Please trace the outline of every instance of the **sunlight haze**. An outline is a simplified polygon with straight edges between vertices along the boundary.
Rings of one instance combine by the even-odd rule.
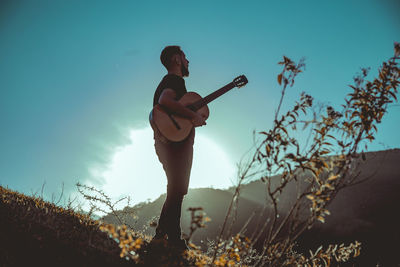
[[[149,127],[144,129],[132,130],[130,133],[130,143],[125,146],[117,148],[111,160],[104,171],[98,170],[94,167],[91,170],[92,175],[102,181],[101,189],[107,194],[116,200],[123,197],[130,196],[133,204],[149,200],[153,200],[166,192],[167,180],[163,179],[165,175],[161,164],[157,159],[154,149],[153,130]],[[208,187],[221,188],[227,188],[233,185],[232,182],[234,180],[236,168],[227,155],[215,142],[201,134],[201,129],[197,129],[196,138],[194,148],[194,158],[190,181],[190,188]]]

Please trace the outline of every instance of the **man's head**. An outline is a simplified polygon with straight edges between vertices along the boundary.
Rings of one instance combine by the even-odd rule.
[[[179,73],[184,77],[190,76],[189,75],[188,65],[189,61],[186,58],[185,54],[184,53],[179,46],[166,46],[161,53],[160,58],[162,63],[166,68],[169,72],[178,73]]]

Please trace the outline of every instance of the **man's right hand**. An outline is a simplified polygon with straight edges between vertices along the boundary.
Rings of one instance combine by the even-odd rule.
[[[201,126],[206,125],[206,122],[204,117],[197,113],[194,114],[196,115],[192,117],[191,121],[194,127],[198,127]]]

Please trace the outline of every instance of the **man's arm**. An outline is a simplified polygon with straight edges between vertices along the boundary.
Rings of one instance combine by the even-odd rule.
[[[185,117],[190,119],[195,127],[197,126],[201,126],[206,124],[205,120],[202,116],[186,107],[179,102],[175,100],[176,94],[174,90],[167,88],[162,91],[158,103],[161,105],[165,107],[170,111],[180,116]]]

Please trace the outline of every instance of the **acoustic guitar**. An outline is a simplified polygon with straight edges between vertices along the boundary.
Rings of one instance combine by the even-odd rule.
[[[154,107],[149,116],[150,123],[154,130],[160,132],[168,141],[177,142],[184,140],[190,133],[193,127],[191,120],[187,118],[179,116],[168,111],[166,108],[159,104],[154,106]],[[209,116],[209,110],[207,104],[224,94],[235,87],[241,87],[247,84],[248,82],[247,78],[243,75],[237,77],[230,83],[203,98],[198,94],[194,92],[188,92],[179,99],[178,102],[207,119]]]

